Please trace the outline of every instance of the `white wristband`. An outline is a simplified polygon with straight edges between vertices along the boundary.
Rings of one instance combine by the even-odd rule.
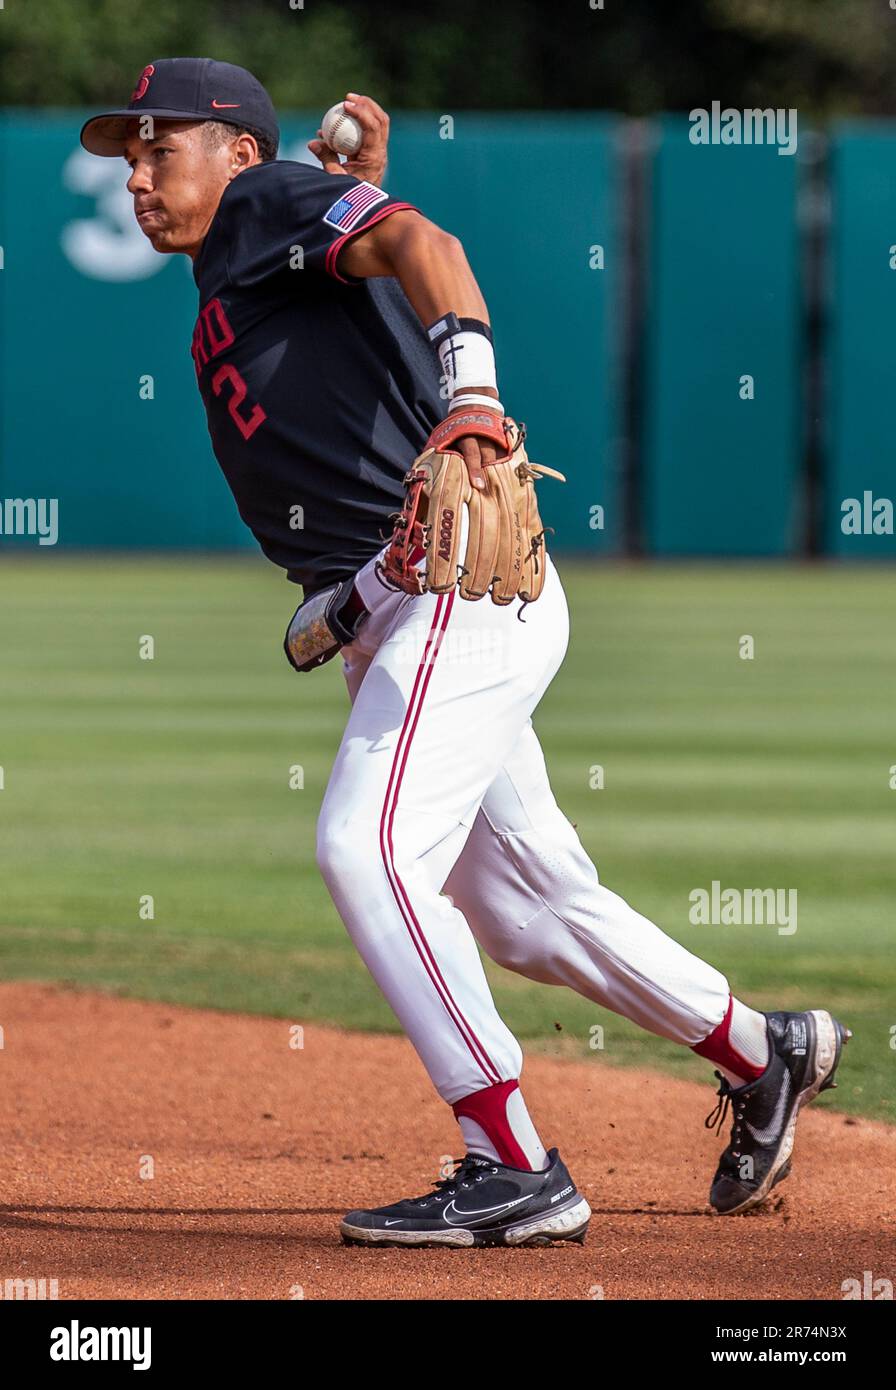
[[[483,394],[469,393],[463,393],[452,398],[449,404],[449,411],[461,407],[471,406],[471,405],[489,408],[503,415],[505,409],[500,401],[494,398]]]
[[[496,386],[496,367],[494,349],[489,340],[480,333],[462,331],[444,340],[439,346],[438,351],[444,377],[453,397],[465,388],[480,386]]]
[[[443,395],[450,400],[466,389],[487,387],[496,389],[496,365],[490,325],[473,318],[460,319],[453,311],[445,314],[427,329],[427,335],[437,352],[442,371]]]

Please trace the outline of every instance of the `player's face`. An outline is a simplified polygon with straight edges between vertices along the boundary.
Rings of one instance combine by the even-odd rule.
[[[215,147],[204,135],[203,124],[156,121],[153,140],[142,139],[136,132],[127,141],[124,157],[132,170],[126,186],[134,199],[134,210],[139,226],[158,252],[195,255],[202,243],[224,190],[234,175],[232,148],[226,141]]]

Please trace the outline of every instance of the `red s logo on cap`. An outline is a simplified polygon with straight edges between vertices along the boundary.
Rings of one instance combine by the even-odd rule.
[[[149,64],[144,69],[130,98],[131,102],[142,100],[148,89],[149,81],[155,70],[153,65]]]

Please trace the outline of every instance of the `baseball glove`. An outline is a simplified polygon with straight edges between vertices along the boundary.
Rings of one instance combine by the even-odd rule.
[[[497,413],[474,409],[454,413],[438,426],[404,480],[407,488],[404,508],[397,516],[394,533],[377,571],[385,584],[412,594],[449,592],[459,583],[461,597],[476,601],[489,592],[494,603],[503,607],[519,597],[525,605],[539,598],[544,584],[545,528],[540,520],[534,484],[541,474],[566,482],[563,473],[529,461],[524,447],[525,427]],[[472,435],[491,440],[499,446],[498,458],[483,465],[486,488],[474,489],[462,454],[450,447],[459,438]],[[469,509],[469,523],[465,554],[460,558],[462,507]],[[422,552],[425,557],[425,570],[416,566]]]

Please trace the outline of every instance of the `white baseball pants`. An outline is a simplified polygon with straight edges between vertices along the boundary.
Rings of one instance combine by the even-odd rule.
[[[501,1081],[520,1077],[522,1049],[495,1009],[476,944],[501,965],[542,983],[564,985],[653,1032],[689,1046],[701,1041],[725,1018],[730,992],[726,979],[603,886],[572,825],[555,802],[531,716],[565,656],[569,635],[568,607],[559,574],[549,556],[544,589],[537,603],[499,608],[487,597],[472,603],[457,594],[409,596],[383,588],[370,561],[356,581],[371,614],[341,658],[353,706],[320,811],[316,857],[333,900],[360,954],[418,1052],[438,1092],[448,1104]]]

